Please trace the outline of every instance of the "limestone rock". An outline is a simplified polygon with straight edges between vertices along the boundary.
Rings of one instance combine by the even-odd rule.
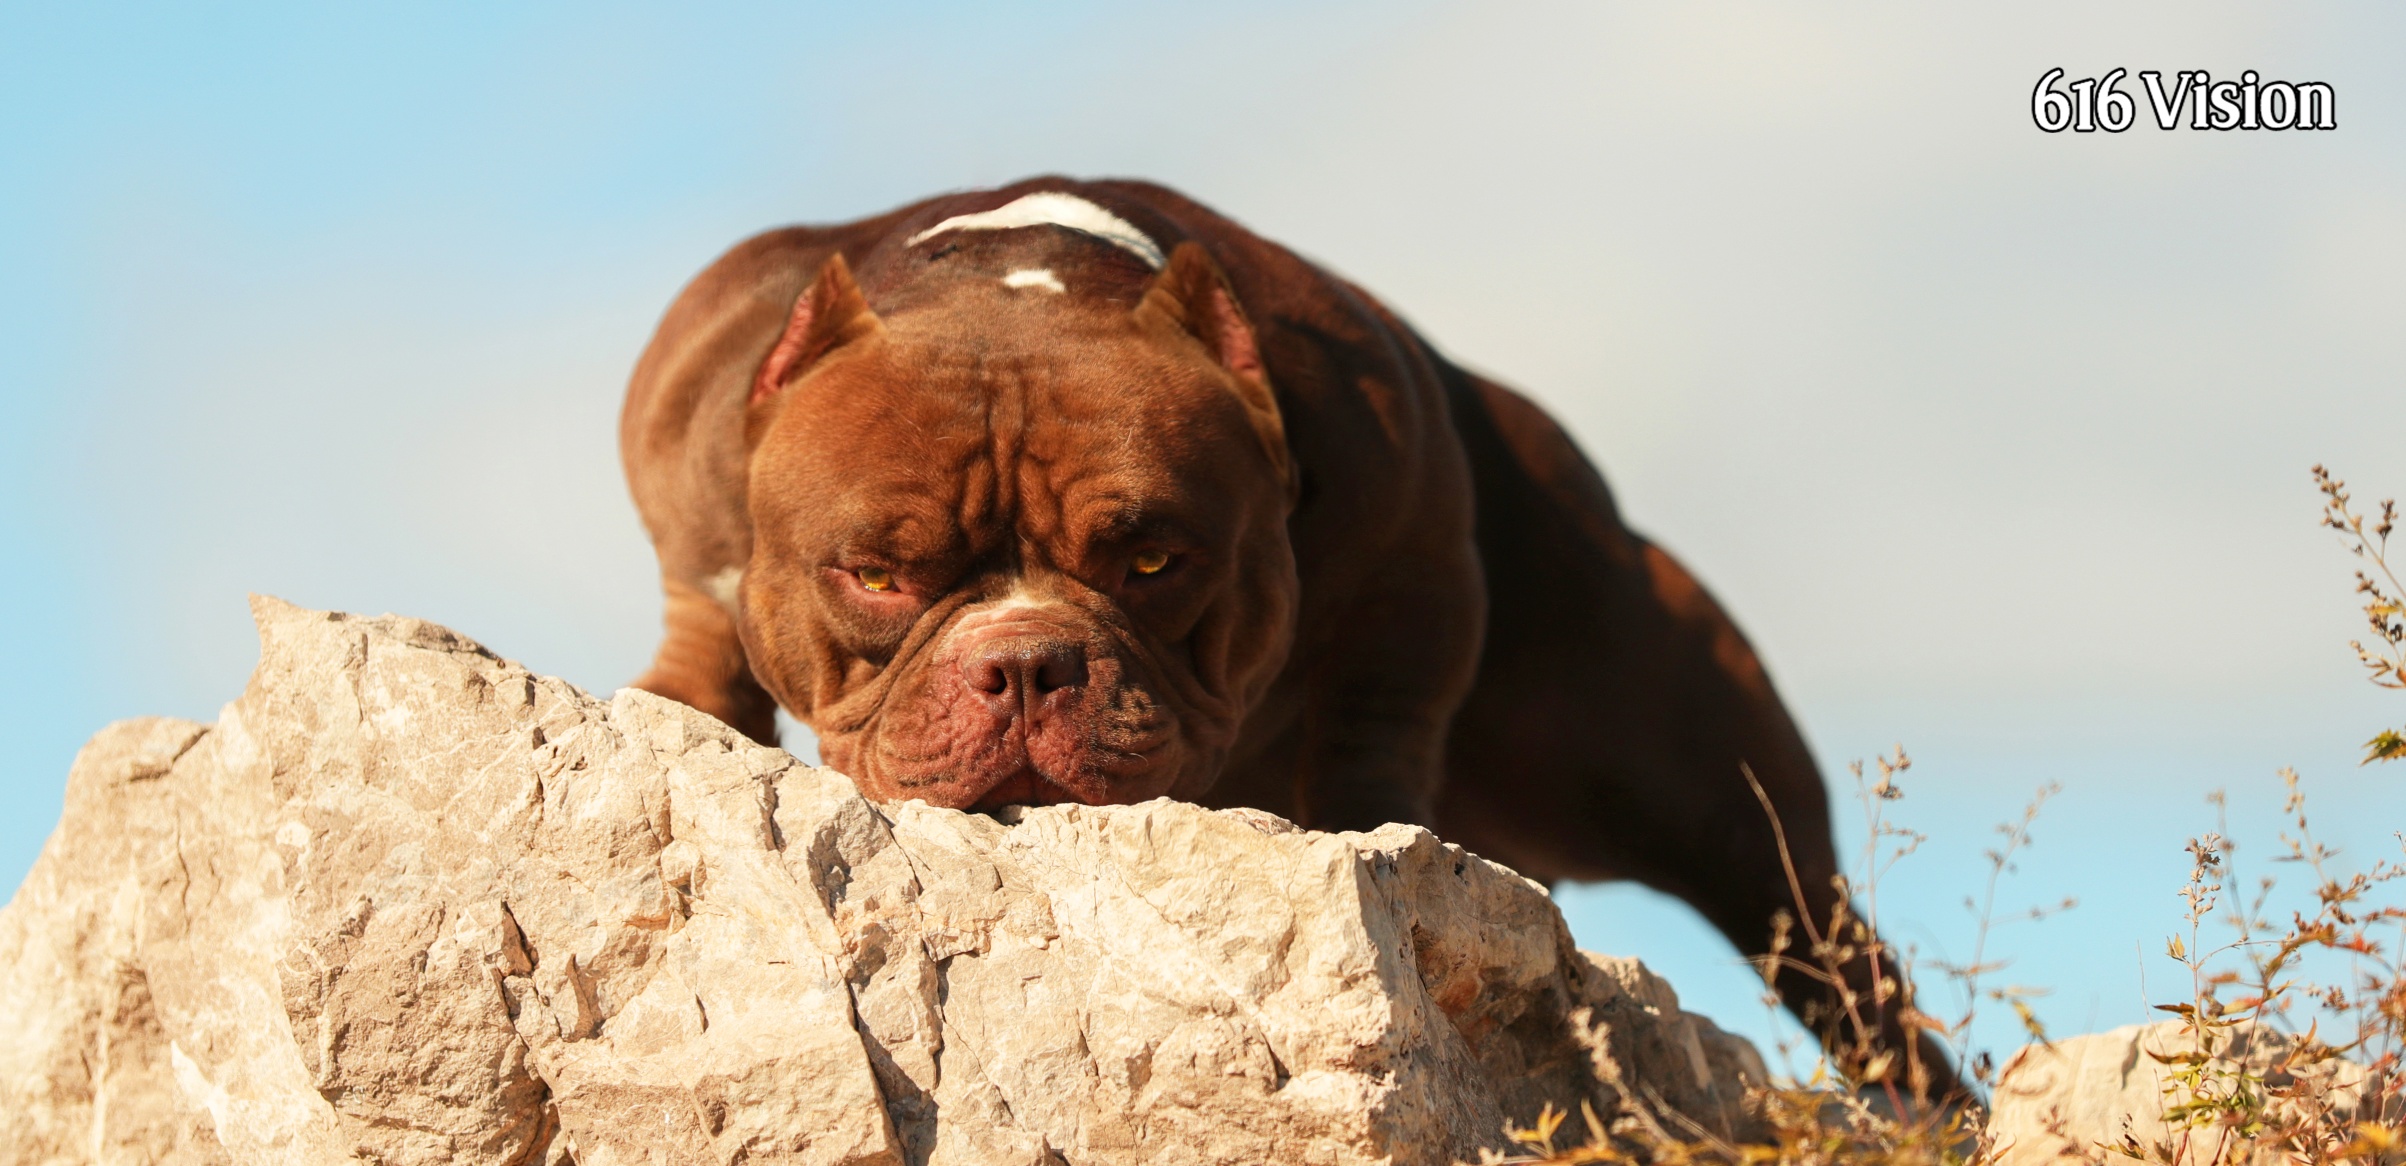
[[[0,1162],[807,1163],[1440,1163],[1471,1157],[1546,1102],[1644,1121],[1668,1107],[1709,1129],[1743,1134],[1742,1080],[1763,1078],[1754,1049],[1680,1009],[1670,987],[1635,963],[1578,953],[1542,888],[1414,828],[1322,835],[1262,814],[1173,804],[1028,809],[997,818],[864,800],[845,777],[749,742],[708,716],[631,689],[605,701],[507,662],[449,631],[413,619],[336,616],[257,600],[263,659],[247,690],[213,726],[151,719],[110,726],[77,758],[63,821],[0,922]]]
[[[2175,1068],[2157,1059],[2191,1053],[2197,1045],[2177,1020],[2057,1040],[2051,1046],[2031,1045],[2015,1053],[1998,1076],[1988,1127],[2001,1166],[2052,1166],[2073,1161],[2130,1162],[2136,1157],[2115,1151],[2132,1146],[2151,1152],[2146,1160],[2208,1163],[2251,1161],[2244,1147],[2220,1145],[2220,1131],[2206,1130],[2192,1137],[2163,1119],[2169,1107],[2189,1097],[2165,1092]],[[2353,1114],[2361,1102],[2366,1073],[2361,1066],[2337,1059],[2310,1066],[2285,1064],[2291,1041],[2275,1031],[2238,1032],[2219,1060],[2225,1070],[2245,1070],[2274,1088],[2328,1101],[2342,1115]]]

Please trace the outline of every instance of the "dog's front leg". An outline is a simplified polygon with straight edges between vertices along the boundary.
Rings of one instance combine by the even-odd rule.
[[[1350,606],[1330,637],[1317,646],[1297,787],[1298,810],[1305,825],[1322,830],[1369,830],[1392,820],[1430,826],[1443,773],[1447,727],[1473,681],[1486,618],[1485,589],[1474,547],[1465,539],[1459,546],[1419,551],[1379,579]]]
[[[717,717],[754,740],[771,745],[779,744],[775,722],[776,702],[753,675],[732,614],[722,602],[693,585],[671,578],[665,582],[664,639],[650,668],[630,686],[687,704]]]

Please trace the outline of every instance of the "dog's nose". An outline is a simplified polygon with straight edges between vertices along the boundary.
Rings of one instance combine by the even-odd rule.
[[[983,644],[964,661],[963,668],[969,687],[1001,702],[1040,698],[1057,690],[1085,684],[1088,674],[1084,646],[1075,643],[1048,639],[1016,638]]]

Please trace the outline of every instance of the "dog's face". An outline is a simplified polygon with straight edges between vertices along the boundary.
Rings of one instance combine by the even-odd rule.
[[[1281,425],[1247,324],[1210,260],[1192,243],[1178,249],[1137,300],[1068,294],[1051,270],[951,280],[878,318],[838,257],[821,270],[755,381],[747,429],[753,549],[739,591],[739,626],[755,675],[818,734],[824,758],[880,799],[917,798],[958,808],[1069,801],[1100,804],[1199,794],[1216,778],[1243,719],[1286,660],[1299,588],[1285,527],[1292,494]]]

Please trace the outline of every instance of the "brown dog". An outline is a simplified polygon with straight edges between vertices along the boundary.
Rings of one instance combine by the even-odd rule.
[[[1634,878],[1689,901],[1749,955],[1767,950],[1773,915],[1803,899],[1818,920],[1836,903],[1828,807],[1815,764],[1744,637],[1678,562],[1625,527],[1604,482],[1558,426],[1522,396],[1454,366],[1370,296],[1172,191],[1142,183],[1048,180],[931,200],[850,225],[777,230],[741,243],[684,289],[635,370],[621,423],[624,466],[664,570],[667,638],[639,687],[698,706],[771,743],[779,703],[817,732],[825,759],[876,797],[968,808],[1047,802],[1126,803],[1159,796],[1262,808],[1324,830],[1413,821],[1542,881]],[[1826,991],[1791,973],[1781,991],[1830,1030]],[[1795,878],[1782,866],[1780,841],[1740,766],[1757,774],[1783,825]],[[1925,1040],[1941,1089],[1953,1082]]]

